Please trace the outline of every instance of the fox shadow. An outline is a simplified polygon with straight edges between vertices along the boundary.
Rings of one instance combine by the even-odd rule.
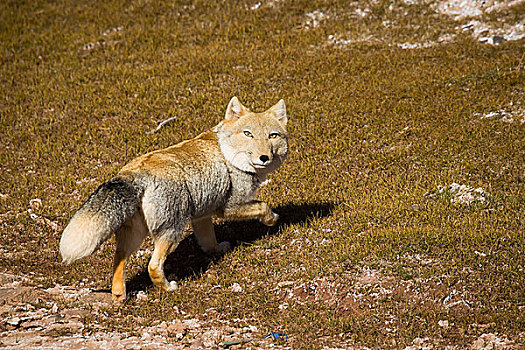
[[[313,219],[329,216],[335,207],[335,203],[323,202],[322,203],[300,204],[290,204],[273,208],[275,212],[279,214],[279,220],[275,226],[268,227],[255,220],[243,221],[229,221],[214,226],[218,242],[229,241],[233,249],[237,246],[255,241],[264,237],[276,234],[283,227],[294,224],[307,223]],[[207,254],[202,251],[193,235],[190,235],[180,243],[176,250],[167,257],[164,266],[164,270],[168,280],[179,281],[194,276],[198,276],[207,271],[210,265],[220,260],[225,254]],[[146,267],[126,282],[126,289],[131,293],[152,288],[153,284],[150,278]]]

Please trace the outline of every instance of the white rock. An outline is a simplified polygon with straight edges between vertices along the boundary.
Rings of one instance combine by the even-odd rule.
[[[286,287],[293,286],[294,282],[295,281],[282,281],[277,284],[277,287],[280,288]]]
[[[38,208],[42,206],[42,202],[41,199],[37,198],[36,198],[29,200],[29,206],[30,204],[31,208]]]
[[[249,8],[252,10],[256,10],[263,4],[260,2],[258,2],[256,3]]]
[[[147,296],[145,292],[143,291],[139,291],[136,295],[136,299],[139,300],[147,300]]]
[[[233,292],[237,293],[241,293],[243,292],[243,288],[241,287],[239,283],[236,282],[234,283],[230,286],[230,290]]]
[[[438,323],[439,326],[443,328],[448,328],[449,326],[449,321],[447,320],[439,320]]]

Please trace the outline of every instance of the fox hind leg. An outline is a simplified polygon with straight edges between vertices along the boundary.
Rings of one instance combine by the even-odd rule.
[[[126,296],[125,277],[125,264],[130,255],[138,249],[144,240],[147,233],[147,229],[144,224],[142,218],[137,214],[116,231],[116,242],[117,246],[114,258],[113,267],[112,292],[112,297],[115,302],[123,302]]]
[[[151,280],[160,288],[167,291],[172,291],[177,289],[177,285],[175,281],[169,282],[166,278],[164,272],[164,263],[168,255],[175,250],[178,245],[178,242],[175,242],[167,238],[160,237],[155,240],[154,246],[155,245],[154,251],[148,265],[148,270]]]

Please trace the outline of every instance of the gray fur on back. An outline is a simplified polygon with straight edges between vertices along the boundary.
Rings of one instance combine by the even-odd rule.
[[[204,166],[199,166],[173,169],[176,173],[185,175],[175,180],[162,177],[141,174],[131,175],[135,187],[140,188],[141,196],[139,203],[144,215],[147,228],[154,237],[163,237],[175,241],[180,241],[184,226],[193,218],[213,215],[218,210],[228,207],[234,207],[245,203],[254,197],[259,181],[256,174],[244,172],[230,166],[219,153],[216,162],[208,163]]]

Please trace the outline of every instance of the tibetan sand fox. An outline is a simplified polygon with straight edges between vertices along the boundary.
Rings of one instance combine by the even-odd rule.
[[[113,178],[99,187],[73,216],[63,233],[60,242],[60,251],[64,262],[68,264],[92,254],[114,232],[116,237],[116,249],[113,268],[112,293],[113,301],[123,301],[126,295],[125,280],[125,263],[132,253],[137,250],[149,232],[154,240],[154,250],[148,266],[149,275],[154,283],[163,290],[171,291],[177,288],[176,282],[167,280],[163,270],[165,259],[185,237],[185,225],[191,221],[194,233],[201,248],[207,252],[222,252],[231,248],[228,242],[217,243],[211,219],[212,215],[230,220],[257,219],[266,225],[274,225],[279,217],[264,202],[253,200],[257,189],[269,173],[278,168],[284,161],[288,151],[287,118],[285,104],[283,99],[263,113],[254,113],[243,106],[234,96],[228,104],[224,120],[212,129],[201,134],[194,138],[164,149],[145,154],[131,161]]]

